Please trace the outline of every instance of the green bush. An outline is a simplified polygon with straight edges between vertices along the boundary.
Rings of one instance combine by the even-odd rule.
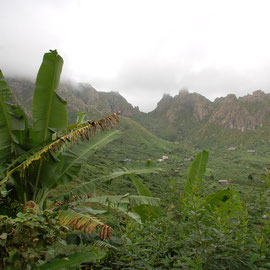
[[[46,251],[50,249],[51,246],[63,236],[63,235],[68,230],[60,225],[57,219],[57,213],[49,211],[40,212],[36,210],[36,213],[25,213],[19,212],[15,218],[13,218],[6,216],[0,216],[0,269],[37,269],[37,265],[41,263],[46,257]]]
[[[172,188],[171,202],[167,207],[166,215],[140,226],[130,221],[124,225],[119,225],[121,233],[120,237],[121,241],[115,244],[119,250],[111,250],[99,269],[209,269],[270,269],[270,199],[269,195],[270,189],[270,182],[268,177],[264,177],[264,182],[252,188],[249,192],[240,194],[230,186],[224,190],[220,190],[212,194],[196,177],[203,171],[206,164],[198,163],[198,159],[202,159],[204,154],[200,153],[192,164],[187,184],[193,188],[186,188],[190,193],[179,194]]]

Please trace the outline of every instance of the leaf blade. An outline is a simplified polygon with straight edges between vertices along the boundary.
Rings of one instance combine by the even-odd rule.
[[[45,53],[37,76],[33,100],[33,107],[32,116],[34,121],[31,136],[35,144],[39,144],[44,142],[50,139],[51,134],[50,129],[54,129],[59,130],[67,128],[67,118],[66,103],[56,92],[58,88],[63,64],[63,60],[61,56],[56,51],[52,51],[49,53]]]
[[[117,130],[113,130],[108,132],[100,134],[99,136],[94,136],[90,141],[83,143],[79,143],[75,145],[73,145],[72,149],[67,151],[63,153],[63,157],[65,162],[65,164],[61,173],[59,176],[59,180],[60,179],[64,177],[69,177],[70,179],[70,175],[77,175],[80,169],[82,164],[86,162],[97,150],[105,146],[112,141],[119,138],[122,134],[122,133]]]
[[[16,153],[16,143],[19,143],[20,140],[18,138],[23,136],[28,127],[28,122],[27,118],[25,114],[15,102],[14,97],[5,80],[2,72],[0,69],[0,160],[4,160],[13,153]]]
[[[209,152],[205,150],[199,153],[198,153],[191,165],[190,168],[189,173],[184,190],[184,196],[189,195],[187,194],[191,194],[195,191],[196,187],[197,189],[202,182],[202,178],[206,170],[206,168],[208,161],[209,156]]]

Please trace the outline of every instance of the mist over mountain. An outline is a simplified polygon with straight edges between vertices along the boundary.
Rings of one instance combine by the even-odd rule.
[[[60,84],[58,93],[68,102],[67,105],[69,120],[71,123],[75,121],[77,113],[87,111],[87,115],[88,119],[96,120],[96,119],[107,115],[113,112],[121,111],[122,116],[129,116],[138,112],[139,112],[138,108],[134,108],[131,104],[126,101],[126,99],[117,92],[102,92],[98,91],[88,83],[77,83],[70,81],[65,81]],[[31,111],[32,105],[32,101],[34,89],[34,82],[27,79],[7,78],[8,85],[13,92],[20,103],[28,113],[28,115]]]
[[[148,113],[141,112],[138,107],[134,107],[122,96],[117,92],[103,92],[97,91],[90,83],[76,83],[69,81],[65,81],[60,84],[59,93],[67,102],[69,122],[75,122],[77,113],[87,111],[87,118],[95,120],[114,112],[120,111],[122,115],[133,119],[158,137],[171,141],[182,141],[224,144],[232,142],[238,142],[253,141],[256,137],[264,138],[268,133],[270,118],[270,94],[267,94],[260,90],[256,90],[251,94],[237,98],[234,94],[230,94],[225,97],[217,98],[213,101],[197,93],[191,93],[186,89],[181,90],[177,95],[173,96],[165,93],[154,110]],[[13,90],[18,100],[30,116],[32,102],[32,96],[34,89],[34,82],[24,79],[8,78],[9,87]]]

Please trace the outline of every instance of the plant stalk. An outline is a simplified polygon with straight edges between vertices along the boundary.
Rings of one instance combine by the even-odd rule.
[[[37,175],[35,186],[33,197],[33,201],[37,200],[36,199],[37,190],[39,182],[40,174],[42,165],[42,161],[40,158],[40,162]]]

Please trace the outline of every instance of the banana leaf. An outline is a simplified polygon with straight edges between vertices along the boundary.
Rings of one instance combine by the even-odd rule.
[[[17,154],[16,148],[16,144],[23,142],[23,137],[25,136],[28,126],[28,122],[24,112],[20,108],[20,107],[16,105],[13,95],[7,84],[0,69],[0,162],[5,162],[6,158],[10,157],[11,154],[15,154],[15,158]]]
[[[71,180],[74,176],[78,175],[79,172],[82,165],[89,160],[89,158],[93,156],[96,152],[98,150],[105,146],[114,140],[119,138],[123,134],[116,130],[112,130],[96,135],[86,142],[76,144],[75,143],[71,149],[63,153],[64,164],[61,172],[59,176],[57,177],[59,182],[67,182]]]
[[[105,251],[93,250],[93,251],[77,253],[69,255],[63,258],[58,258],[42,265],[39,269],[42,270],[59,270],[66,269],[75,268],[79,267],[81,263],[88,262],[94,262],[94,263],[100,260],[104,257],[105,257],[106,253]]]
[[[127,168],[129,167],[125,167],[114,170],[113,172],[108,175],[97,178],[92,180],[91,182],[101,182],[101,183],[113,180],[113,179],[118,178],[123,176],[134,175],[149,174],[154,173],[158,173],[164,170],[158,167],[153,167],[137,168],[133,167]]]
[[[161,199],[153,197],[138,195],[131,195],[127,194],[123,196],[118,195],[116,196],[107,196],[107,195],[90,198],[73,202],[71,205],[75,205],[83,203],[97,203],[115,210],[122,212],[135,220],[139,223],[144,222],[149,219],[157,217],[161,212],[159,205]]]
[[[202,183],[202,178],[206,170],[206,166],[207,166],[209,156],[209,152],[205,151],[201,151],[203,152],[198,153],[191,165],[186,183],[184,190],[184,194],[185,196],[193,194],[199,187]]]
[[[133,209],[140,217],[143,223],[144,222],[152,218],[156,218],[157,217],[161,214],[162,210],[157,203],[156,205],[152,204],[148,203],[149,204],[138,205],[133,208]],[[148,188],[143,185],[143,183],[137,178],[133,176],[135,175],[128,175],[128,176],[132,181],[135,186],[136,186],[138,194],[142,197],[144,196],[146,198],[153,198],[152,195],[152,194]]]
[[[66,103],[56,92],[58,89],[63,63],[63,60],[56,50],[45,54],[37,76],[33,100],[33,108],[32,112],[33,124],[33,128],[31,134],[31,138],[35,145],[43,143],[51,139],[52,131],[62,130],[67,128],[67,118]]]
[[[64,198],[66,200],[71,199],[73,195],[77,195],[82,197],[92,193],[95,192],[95,191],[97,184],[109,181],[122,176],[133,174],[142,174],[157,173],[163,170],[162,169],[157,167],[136,168],[132,167],[133,168],[128,168],[124,167],[126,168],[121,168],[113,171],[111,174],[94,179],[88,182],[83,183],[77,186],[68,192],[60,195],[58,198],[61,202]],[[141,194],[141,195],[148,196],[152,197],[153,196],[148,193],[149,194],[145,195],[147,194]]]

